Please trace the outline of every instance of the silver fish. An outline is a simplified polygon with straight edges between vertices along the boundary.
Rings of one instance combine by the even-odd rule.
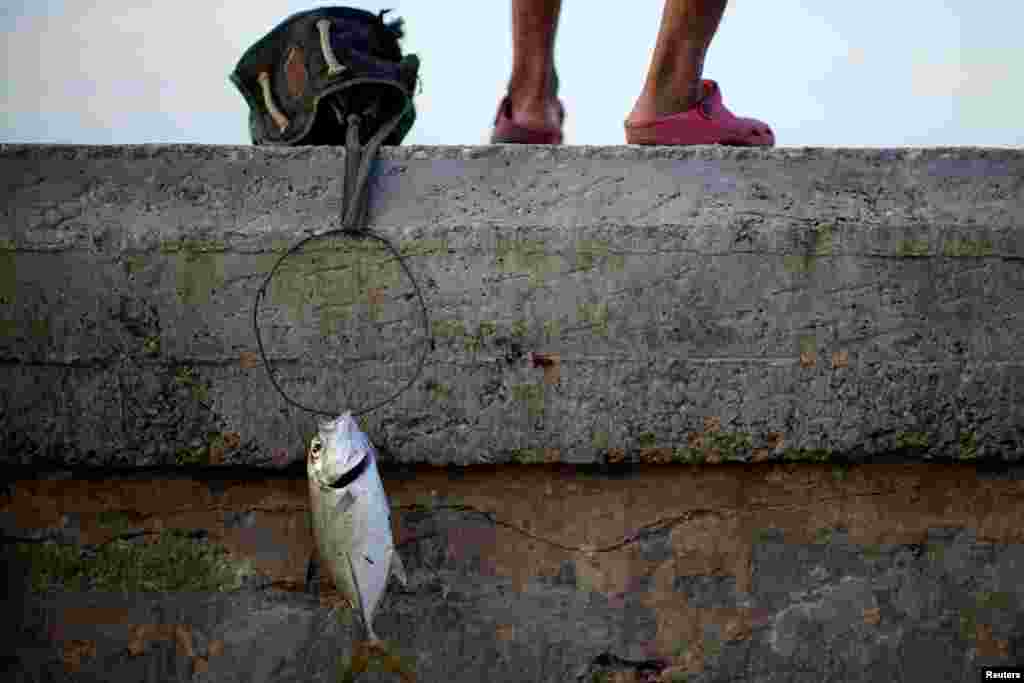
[[[375,449],[348,411],[337,418],[320,423],[318,433],[311,441],[307,456],[307,467],[314,534],[320,556],[329,568],[337,588],[352,606],[359,608],[371,642],[380,643],[372,627],[373,615],[392,575],[406,586],[406,574],[399,554],[395,551],[391,528],[389,503],[378,472]]]

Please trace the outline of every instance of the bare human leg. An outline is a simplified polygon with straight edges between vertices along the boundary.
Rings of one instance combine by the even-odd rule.
[[[753,118],[737,117],[725,106],[717,82],[702,78],[704,60],[708,47],[718,28],[728,0],[666,0],[656,44],[642,91],[625,123],[628,144],[679,145],[713,144],[772,147],[775,143],[774,133],[766,123]]]
[[[666,0],[655,48],[643,88],[627,120],[631,123],[638,123],[687,110],[696,104],[702,97],[701,80],[705,55],[709,45],[718,28],[727,0]]]
[[[554,44],[561,7],[561,0],[512,0],[513,67],[508,90],[513,121],[528,128],[558,128],[560,123],[557,96],[557,77],[554,64]]]

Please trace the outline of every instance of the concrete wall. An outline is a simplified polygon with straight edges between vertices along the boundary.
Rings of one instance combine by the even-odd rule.
[[[424,290],[436,346],[413,388],[363,422],[390,461],[446,463],[857,459],[898,450],[913,457],[1018,460],[1024,450],[1024,355],[1021,292],[1024,287],[1024,152],[987,149],[900,150],[522,147],[384,149],[375,177],[371,225],[400,245]],[[254,294],[281,253],[307,234],[337,227],[343,154],[339,149],[170,146],[100,147],[3,145],[0,149],[0,394],[6,463],[121,465],[240,463],[275,467],[301,458],[315,418],[292,408],[273,390],[258,356],[251,319]],[[320,241],[284,263],[260,311],[261,331],[290,397],[333,412],[388,396],[411,379],[423,341],[408,279],[384,250]],[[529,354],[547,354],[548,366],[532,367]]]
[[[362,422],[381,450],[395,538],[411,583],[388,593],[374,623],[391,650],[362,681],[591,681],[712,683],[804,681],[974,681],[982,668],[1024,662],[1024,437],[1020,297],[1024,282],[1024,152],[999,150],[770,150],[598,148],[411,148],[385,149],[375,177],[372,226],[399,244],[426,296],[435,346],[413,388]],[[341,680],[370,660],[359,644],[360,629],[326,580],[313,596],[306,572],[312,542],[304,477],[269,471],[300,460],[316,419],[287,405],[266,379],[251,326],[253,297],[270,268],[305,235],[337,227],[342,152],[332,149],[0,146],[0,465],[99,466],[76,477],[2,476],[0,538],[11,655],[0,655],[0,669],[17,680],[280,681]],[[403,271],[376,245],[323,240],[284,262],[259,312],[260,330],[290,397],[331,411],[386,396],[411,379],[423,337]],[[142,475],[139,466],[256,464],[246,479],[232,468]],[[787,464],[773,461],[879,460],[895,452],[911,459],[905,464]],[[491,462],[495,467],[417,467]]]

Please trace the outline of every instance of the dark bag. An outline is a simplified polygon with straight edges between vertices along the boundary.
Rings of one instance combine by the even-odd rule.
[[[230,77],[250,107],[250,131],[255,145],[345,145],[350,115],[358,115],[358,142],[364,146],[377,133],[391,126],[383,141],[384,145],[399,145],[412,126],[416,117],[412,99],[420,62],[416,55],[402,55],[398,40],[403,36],[402,19],[384,23],[386,10],[377,15],[363,10],[344,7],[324,7],[291,15],[245,52]]]

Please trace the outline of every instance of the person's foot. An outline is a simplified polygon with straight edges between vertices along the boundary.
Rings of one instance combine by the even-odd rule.
[[[704,95],[704,91],[701,83],[696,83],[686,92],[649,93],[646,87],[640,95],[625,122],[627,126],[642,125],[659,118],[679,113],[690,109],[700,102]]]
[[[716,81],[705,79],[701,81],[702,95],[696,102],[691,96],[688,101],[693,103],[688,106],[684,105],[674,112],[667,105],[650,102],[638,104],[625,122],[627,144],[656,145],[683,145],[716,144],[742,146],[773,146],[775,141],[773,132],[767,124],[752,118],[737,117],[725,107]]]
[[[500,103],[491,140],[496,143],[560,144],[562,137],[561,131],[565,116],[563,107],[557,96],[558,81],[556,75],[552,73],[548,79],[528,83],[517,83],[515,79],[511,82],[507,94]]]
[[[562,108],[556,96],[551,93],[518,93],[510,91],[508,95],[509,109],[512,121],[522,127],[541,130],[560,129],[562,122]]]

